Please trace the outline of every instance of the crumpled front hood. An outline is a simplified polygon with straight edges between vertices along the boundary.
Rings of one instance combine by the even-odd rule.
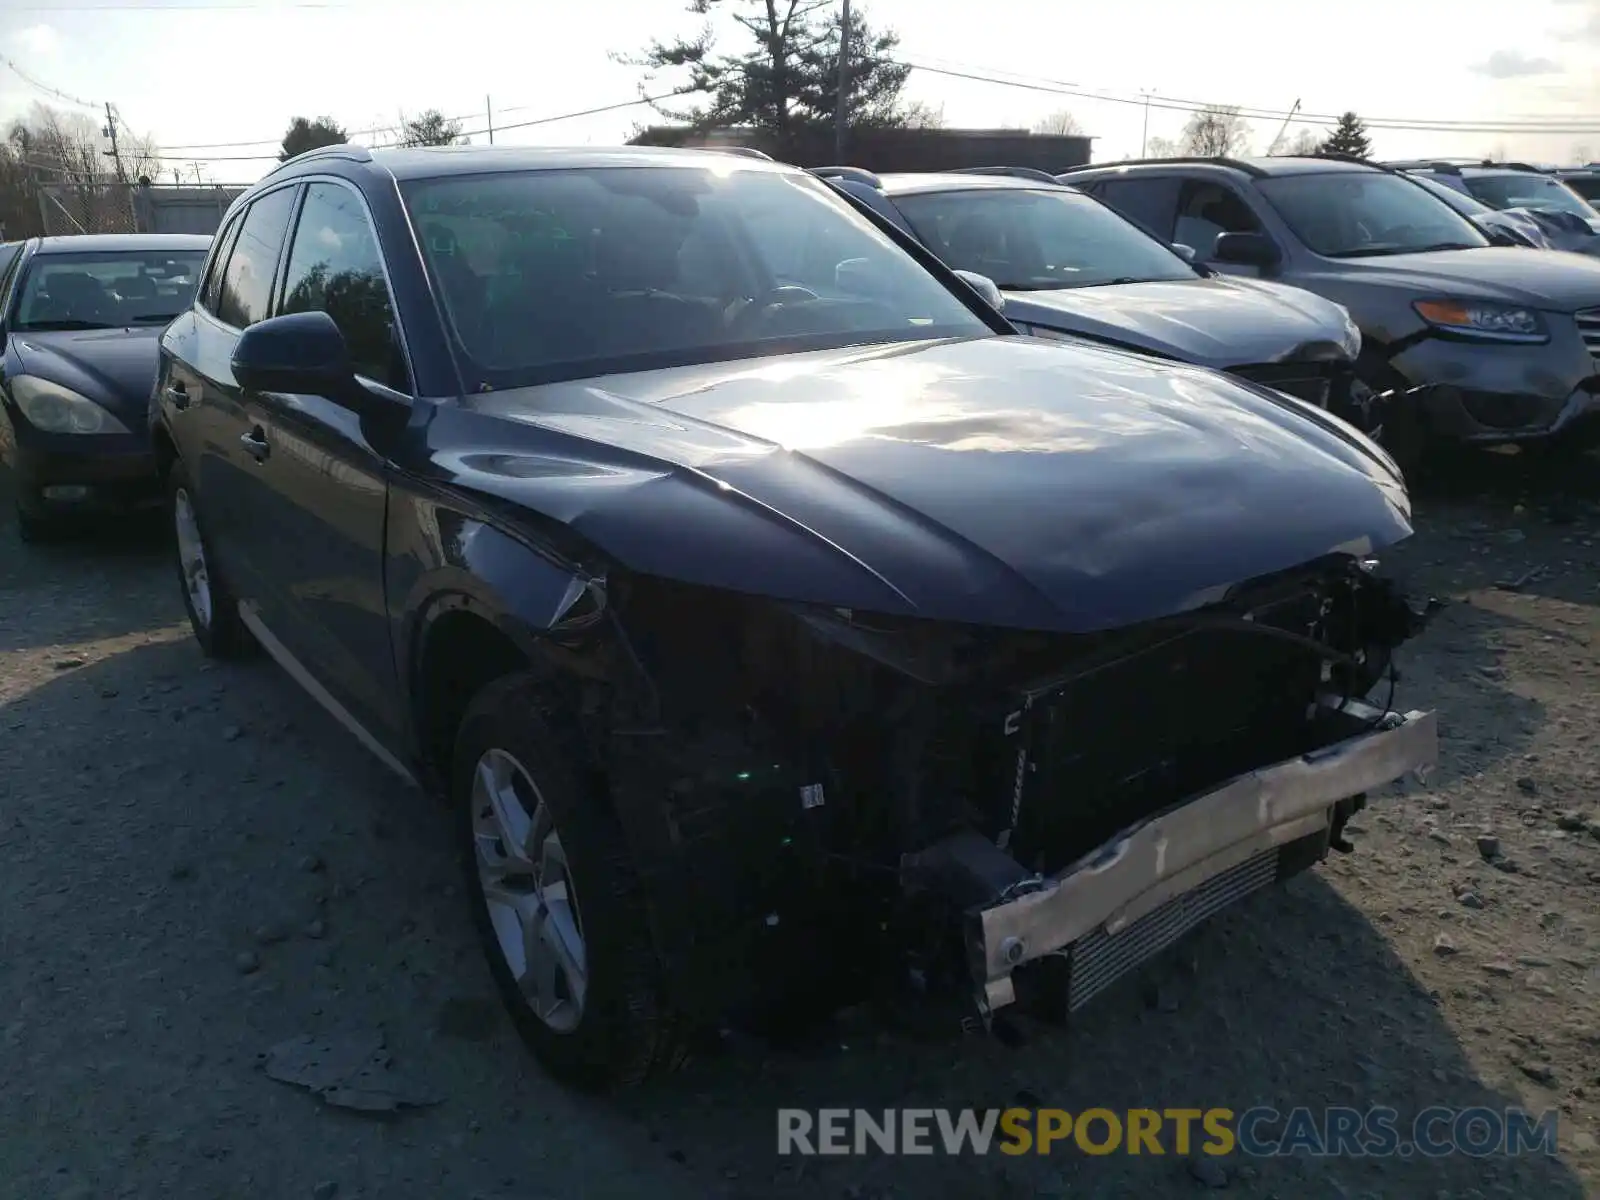
[[[634,571],[777,598],[989,625],[1079,632],[1121,626],[1209,603],[1231,585],[1340,551],[1364,554],[1409,535],[1409,503],[1389,460],[1357,433],[1320,410],[1205,370],[1085,345],[995,336],[803,354],[631,374],[467,397],[460,405],[441,406],[426,428],[431,470],[561,523]]]
[[[13,335],[23,371],[76,391],[117,415],[125,424],[131,416],[142,428],[158,370],[160,328],[142,327],[85,331],[24,331]]]
[[[1421,296],[1426,291],[1440,297],[1502,301],[1550,311],[1568,313],[1600,305],[1600,261],[1560,250],[1532,256],[1519,247],[1489,247],[1413,254],[1339,260],[1338,277],[1347,281],[1353,272],[1364,283],[1388,283]]]
[[[1007,318],[1110,341],[1219,369],[1290,359],[1311,343],[1338,346],[1344,336],[1344,316],[1337,305],[1301,289],[1263,281],[1197,277],[1193,279],[1005,293]]]

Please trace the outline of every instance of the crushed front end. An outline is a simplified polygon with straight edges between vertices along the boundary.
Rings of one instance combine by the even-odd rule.
[[[657,942],[688,1010],[721,1007],[769,967],[777,992],[819,1004],[826,973],[859,978],[864,962],[966,987],[986,1015],[1016,999],[1020,980],[1034,975],[1070,1010],[1234,898],[1323,858],[1368,792],[1434,763],[1437,739],[1432,713],[1393,711],[1393,653],[1425,620],[1368,561],[1337,555],[1232,589],[1219,601],[1181,614],[1099,634],[1051,634],[962,626],[787,604],[638,577],[611,591],[619,647],[611,678],[630,673],[638,685],[616,690],[603,734],[609,784],[654,897]]]

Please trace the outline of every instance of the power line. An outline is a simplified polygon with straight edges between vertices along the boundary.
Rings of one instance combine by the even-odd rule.
[[[95,2],[86,2],[16,5],[8,5],[8,10],[15,12],[171,12],[248,11],[348,9],[356,6],[341,0],[288,0],[282,3],[220,3],[164,4],[141,0],[129,3]]]
[[[1090,91],[1074,85],[1050,81],[1030,82],[976,69],[963,71],[909,60],[884,60],[925,73],[1059,95],[1116,103],[1192,113],[1222,107],[1237,110],[1239,116],[1249,119],[1282,120],[1293,116],[1295,124],[1330,124],[1340,120],[1337,114],[1292,113],[1288,111],[1241,106],[1226,106],[1200,101],[1161,96],[1133,97]],[[1362,123],[1368,128],[1446,133],[1600,134],[1600,120],[1585,124],[1552,117],[1520,122],[1479,123],[1423,119],[1363,118]]]
[[[662,102],[693,93],[693,89],[679,89],[671,92],[641,97],[596,107],[494,126],[496,134]],[[205,162],[229,161],[250,162],[276,160],[277,154],[233,156],[214,156],[202,154],[190,154],[182,155],[159,153],[147,157],[162,162],[199,160]],[[490,132],[487,127],[462,130],[457,136],[462,137],[480,136]],[[241,144],[269,144],[264,141]],[[500,112],[515,110],[504,109]]]
[[[35,78],[7,56],[0,55],[0,63],[3,63],[25,82],[37,89],[60,100],[80,107],[98,110],[100,106],[98,102],[88,101],[57,89]]]

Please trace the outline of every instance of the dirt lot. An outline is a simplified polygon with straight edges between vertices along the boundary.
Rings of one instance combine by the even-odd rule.
[[[605,1106],[564,1093],[541,1078],[499,1013],[443,843],[446,821],[432,802],[401,789],[271,664],[212,668],[191,644],[158,538],[118,530],[98,540],[37,551],[0,528],[0,1197],[10,1197],[744,1197],[962,1198],[1182,1195],[1214,1187],[1242,1197],[1600,1197],[1600,572],[1600,486],[1581,478],[1531,491],[1513,465],[1486,462],[1470,490],[1425,501],[1417,538],[1391,561],[1419,587],[1454,601],[1405,658],[1401,702],[1442,710],[1443,766],[1426,787],[1384,797],[1356,821],[1357,851],[1248,902],[1088,1009],[1070,1031],[1041,1031],[1019,1047],[979,1036],[931,1043],[847,1014],[813,1047],[772,1051],[739,1041],[667,1086]],[[1406,1115],[1428,1105],[1559,1107],[1561,1157],[1231,1160],[1201,1169],[1172,1156],[780,1161],[774,1153],[777,1106],[1012,1105],[1087,1107],[1392,1105]],[[383,1120],[334,1109],[261,1073],[257,1054],[286,1037],[380,1027],[396,1060],[442,1102]],[[1490,862],[1477,839],[1498,839]]]

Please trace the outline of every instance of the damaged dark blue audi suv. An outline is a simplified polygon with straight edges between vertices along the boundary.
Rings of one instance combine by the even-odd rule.
[[[1395,706],[1394,651],[1426,622],[1379,561],[1411,532],[1407,490],[1385,451],[1317,405],[1213,371],[1112,349],[1026,337],[914,240],[804,171],[747,156],[653,149],[464,148],[372,151],[345,145],[303,153],[237,199],[214,242],[193,305],[164,331],[152,434],[166,479],[181,594],[202,649],[222,658],[263,650],[399,777],[452,804],[472,918],[514,1019],[542,1064],[562,1080],[601,1090],[636,1083],[680,1063],[694,1031],[786,1002],[820,1009],[866,987],[949,997],[986,1022],[1014,1007],[1060,1018],[1223,906],[1344,849],[1344,824],[1377,789],[1435,760],[1434,714]]]

